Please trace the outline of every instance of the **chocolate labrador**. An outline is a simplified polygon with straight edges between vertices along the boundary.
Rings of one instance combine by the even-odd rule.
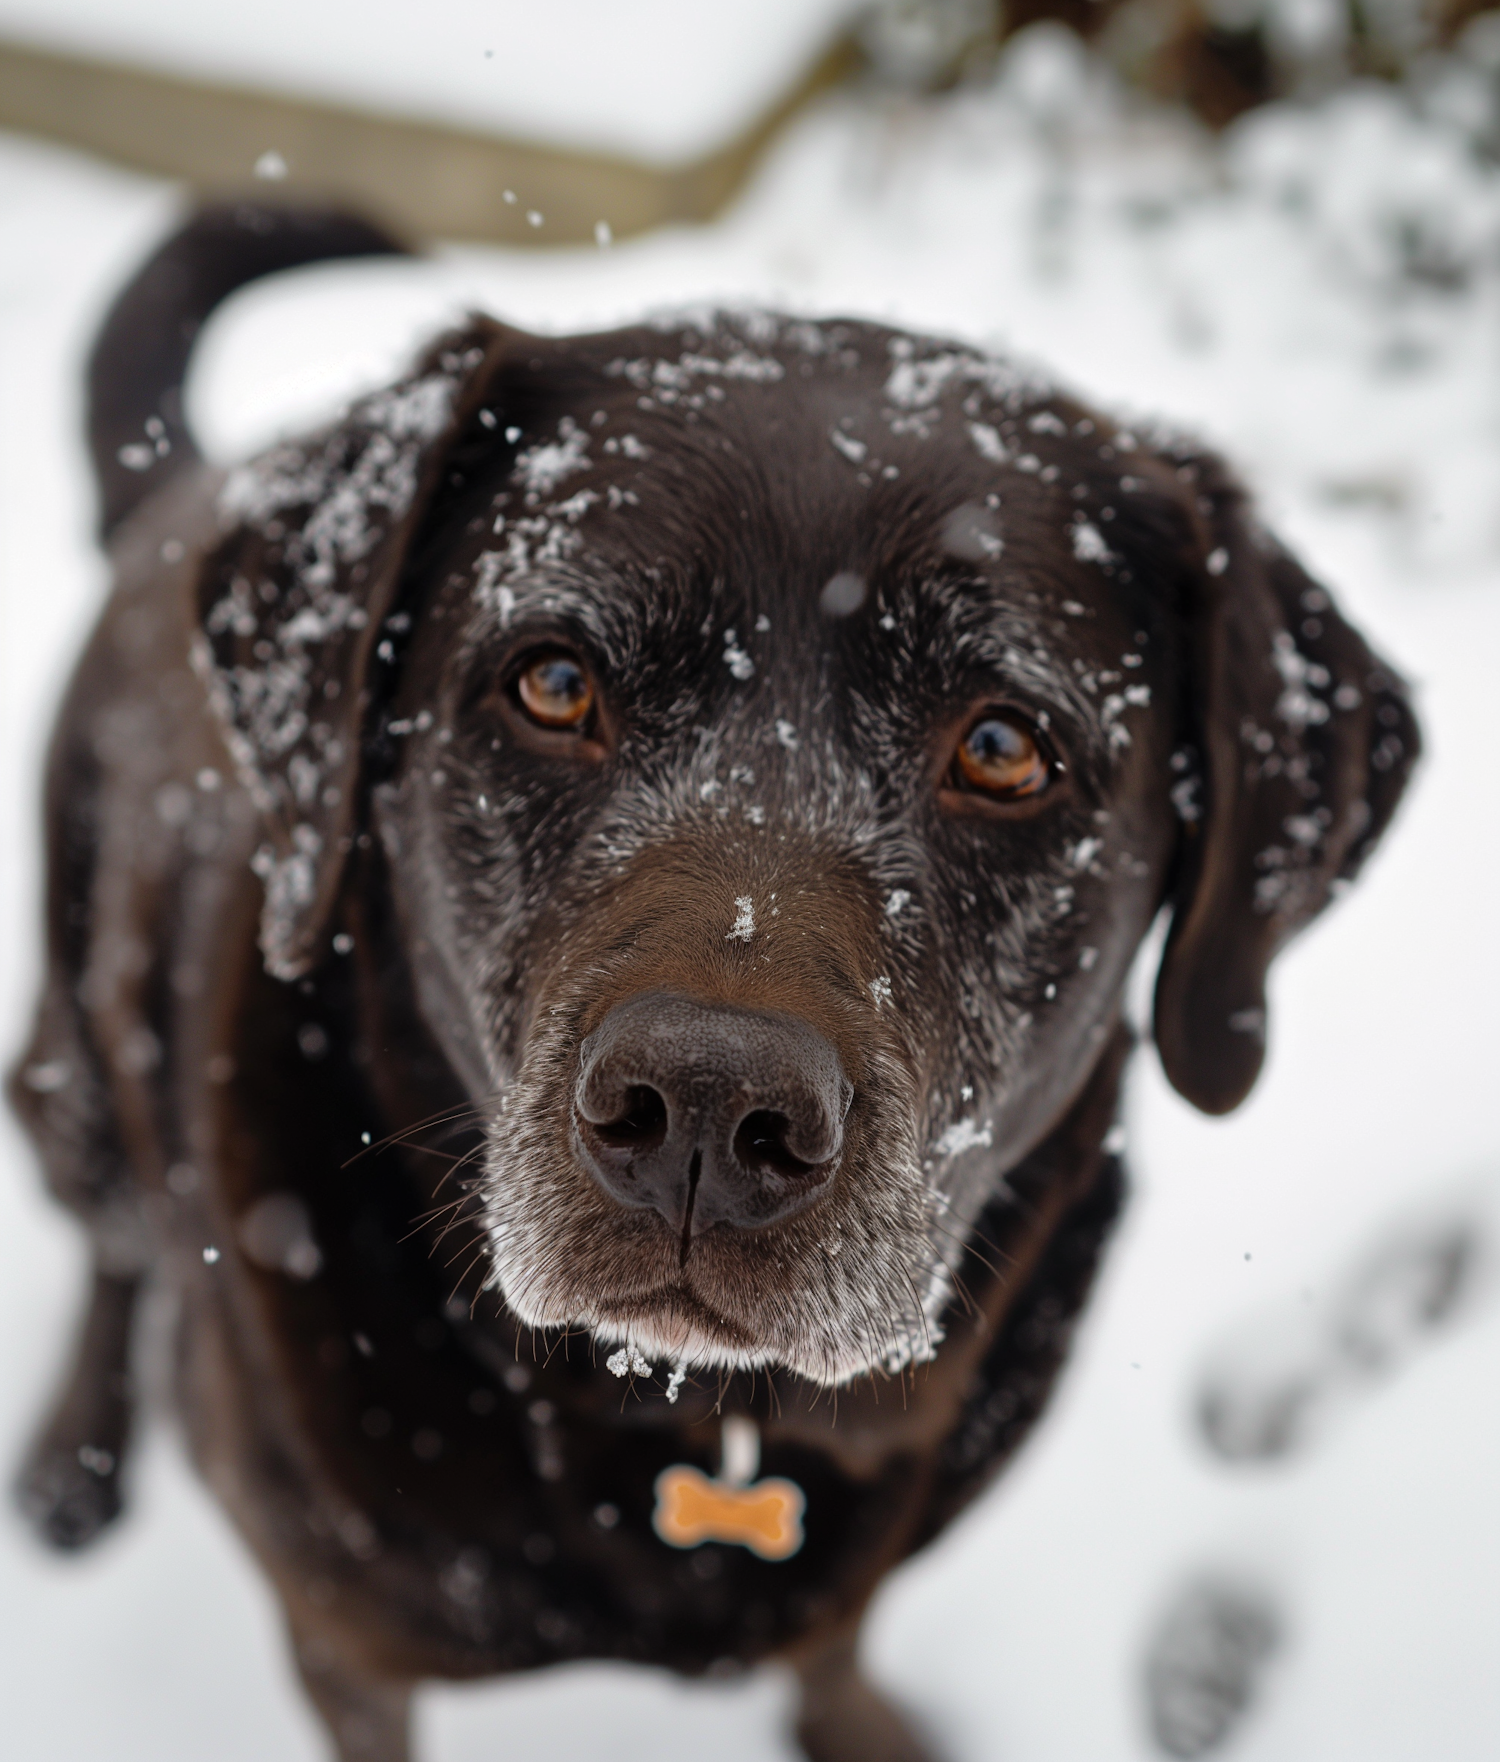
[[[23,1499],[44,1538],[77,1548],[115,1516],[130,1421],[130,1319],[146,1279],[176,1299],[175,1391],[198,1465],[278,1589],[300,1673],[346,1762],[406,1758],[413,1685],[600,1657],[720,1673],[782,1658],[801,1676],[800,1743],[826,1762],[891,1762],[924,1754],[906,1722],[857,1672],[856,1633],[875,1587],[989,1484],[1046,1403],[1123,1190],[1115,1107],[1128,1047],[1121,991],[1145,932],[1166,912],[1153,1038],[1172,1084],[1211,1114],[1237,1106],[1263,1063],[1268,962],[1356,871],[1393,812],[1419,744],[1403,687],[1254,517],[1219,459],[1165,433],[1134,433],[997,358],[866,322],[702,311],[598,335],[541,337],[477,316],[330,426],[224,475],[202,462],[179,397],[193,333],[232,288],[287,264],[397,248],[357,220],[240,206],[204,212],[165,246],[116,305],[92,360],[92,436],[117,584],[68,694],[47,773],[49,978],[12,1090],[58,1195],[90,1232],[94,1289],[62,1393],[24,1472]]]

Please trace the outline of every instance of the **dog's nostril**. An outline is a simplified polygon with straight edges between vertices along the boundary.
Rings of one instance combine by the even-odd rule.
[[[786,1142],[790,1124],[786,1115],[770,1110],[756,1110],[745,1117],[734,1135],[734,1151],[739,1163],[750,1169],[770,1167],[780,1174],[793,1177],[808,1175],[818,1166],[794,1155]]]
[[[648,1085],[633,1085],[626,1089],[620,1114],[612,1120],[593,1123],[593,1130],[604,1144],[616,1148],[655,1148],[664,1141],[668,1124],[666,1103],[659,1092]]]

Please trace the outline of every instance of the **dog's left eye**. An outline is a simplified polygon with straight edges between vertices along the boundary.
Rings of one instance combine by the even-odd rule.
[[[595,692],[588,673],[578,658],[566,653],[552,652],[532,658],[517,676],[514,689],[521,708],[532,721],[546,729],[582,729],[587,722],[594,707]]]
[[[1038,732],[1017,714],[989,710],[971,725],[960,741],[954,763],[954,782],[1000,801],[1014,801],[1039,796],[1051,783],[1055,769]]]

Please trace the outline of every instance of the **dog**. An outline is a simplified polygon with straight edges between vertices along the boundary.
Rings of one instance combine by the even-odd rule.
[[[1130,1044],[1121,991],[1146,932],[1166,914],[1152,1037],[1172,1085],[1209,1114],[1234,1109],[1263,1063],[1268,963],[1355,873],[1390,819],[1420,746],[1405,687],[1257,520],[1225,464],[1190,441],[1132,431],[991,355],[860,321],[691,311],[607,334],[545,338],[476,316],[330,426],[225,474],[203,463],[181,413],[192,336],[233,288],[287,265],[401,248],[356,218],[243,204],[201,211],[146,266],[107,319],[91,363],[91,436],[116,584],[63,707],[47,770],[49,975],[12,1098],[93,1249],[92,1292],[70,1368],[21,1478],[22,1502],[48,1542],[79,1548],[116,1516],[131,1422],[130,1321],[148,1279],[176,1301],[174,1392],[196,1462],[278,1591],[300,1674],[343,1762],[406,1759],[413,1685],[603,1657],[716,1673],[781,1658],[800,1678],[799,1740],[813,1762],[913,1762],[921,1741],[857,1668],[860,1615],[880,1581],[982,1491],[1043,1411],[1124,1191],[1116,1103]]]

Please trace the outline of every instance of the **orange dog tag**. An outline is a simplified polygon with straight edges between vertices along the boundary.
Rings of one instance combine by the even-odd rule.
[[[690,1548],[711,1540],[744,1545],[765,1560],[782,1560],[791,1557],[802,1546],[805,1498],[798,1486],[783,1478],[769,1478],[743,1488],[714,1480],[690,1465],[675,1465],[664,1470],[655,1481],[657,1500],[653,1521],[658,1535],[673,1547]]]
[[[736,1417],[725,1420],[723,1474],[715,1480],[691,1465],[674,1465],[662,1471],[655,1483],[657,1501],[652,1523],[662,1540],[677,1548],[691,1548],[711,1540],[744,1545],[763,1559],[780,1561],[791,1557],[802,1546],[805,1495],[793,1482],[778,1476],[750,1483],[759,1454],[757,1434],[752,1423]]]

